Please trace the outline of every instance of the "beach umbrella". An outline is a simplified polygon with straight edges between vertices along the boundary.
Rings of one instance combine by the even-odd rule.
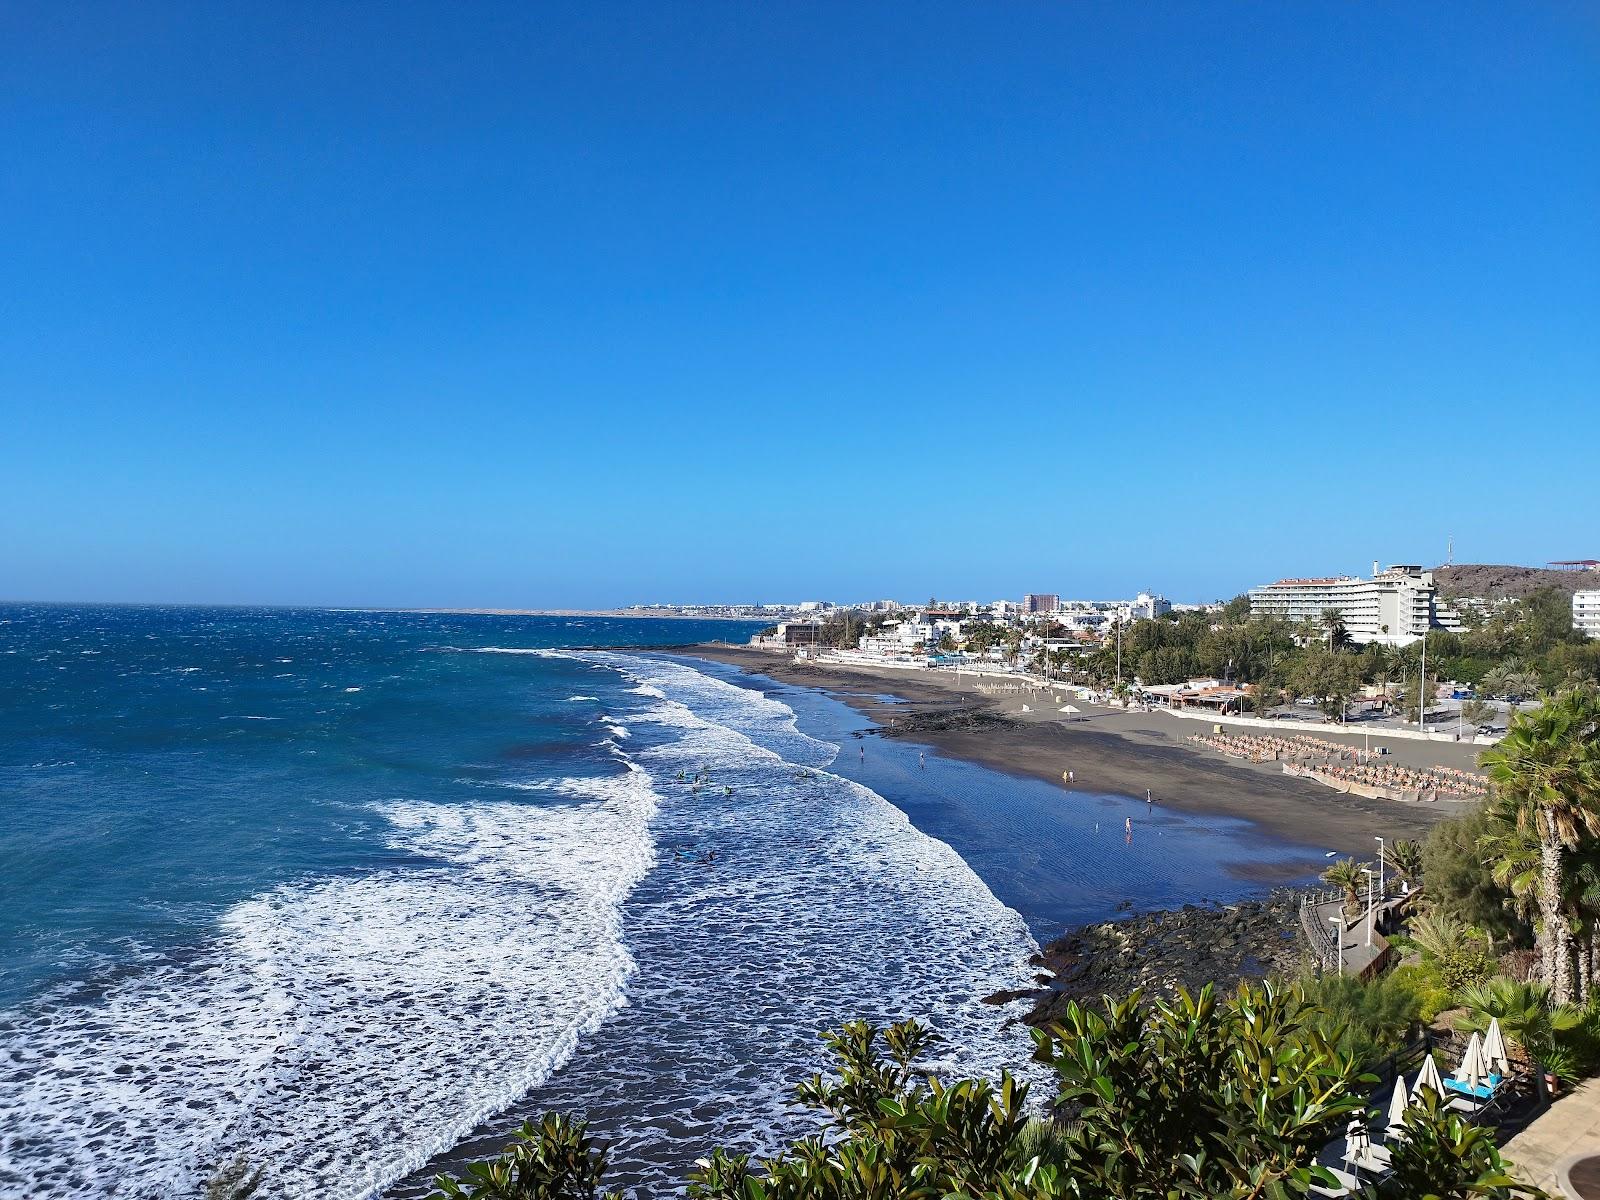
[[[1369,1154],[1371,1144],[1370,1135],[1364,1120],[1356,1118],[1348,1122],[1344,1160],[1359,1170],[1361,1161]]]
[[[1480,1035],[1475,1031],[1471,1036],[1460,1066],[1454,1073],[1454,1079],[1467,1083],[1469,1087],[1476,1088],[1482,1085],[1488,1073],[1485,1063]]]
[[[1059,711],[1066,713],[1078,713],[1081,711],[1078,707],[1068,704],[1061,707]]]
[[[1391,1101],[1388,1111],[1387,1124],[1386,1128],[1391,1136],[1398,1134],[1403,1128],[1405,1112],[1410,1102],[1402,1076],[1397,1076]]]
[[[1491,1071],[1504,1075],[1510,1075],[1510,1066],[1501,1029],[1497,1018],[1492,1017],[1483,1046],[1484,1057]]]
[[[1416,1099],[1423,1087],[1428,1087],[1438,1096],[1442,1097],[1444,1093],[1443,1082],[1431,1050],[1424,1059],[1418,1074],[1412,1086],[1412,1097]]]

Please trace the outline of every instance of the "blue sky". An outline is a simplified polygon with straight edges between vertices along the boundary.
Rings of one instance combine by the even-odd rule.
[[[1600,557],[1600,140],[1600,10],[1585,5],[651,4],[6,5],[0,26],[0,597],[399,605],[599,605],[655,600],[1122,594],[1146,587],[1208,600],[1280,575],[1366,569],[1372,561],[1467,561]]]

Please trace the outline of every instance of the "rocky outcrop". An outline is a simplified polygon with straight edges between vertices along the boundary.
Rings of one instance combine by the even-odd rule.
[[[1139,987],[1149,996],[1173,995],[1180,987],[1195,993],[1208,982],[1229,990],[1243,979],[1260,979],[1272,974],[1296,976],[1307,957],[1298,929],[1298,892],[1283,889],[1264,899],[1225,905],[1185,905],[1180,909],[1142,914],[1125,920],[1081,927],[1048,944],[1033,960],[1044,986],[1036,992],[1009,995],[1005,1000],[1031,996],[1035,1009],[1024,1019],[1035,1026],[1050,1023],[1073,1001],[1096,1000],[1102,995],[1122,996]]]

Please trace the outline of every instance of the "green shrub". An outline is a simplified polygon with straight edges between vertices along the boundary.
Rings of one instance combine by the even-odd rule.
[[[1441,983],[1436,972],[1419,962],[1403,964],[1390,972],[1389,977],[1395,984],[1410,991],[1417,1003],[1417,1020],[1424,1024],[1431,1024],[1439,1013],[1453,1007],[1453,993]]]
[[[1304,1196],[1313,1182],[1333,1183],[1331,1174],[1311,1165],[1318,1151],[1364,1110],[1373,1081],[1322,1027],[1328,1017],[1297,987],[1246,986],[1220,1002],[1209,987],[1199,995],[1148,1003],[1138,994],[1094,1008],[1071,1004],[1058,1025],[1034,1033],[1039,1059],[1051,1065],[1058,1079],[1057,1110],[1073,1118],[1064,1127],[1025,1117],[1025,1089],[1012,1079],[939,1081],[917,1066],[936,1038],[923,1026],[910,1021],[882,1030],[858,1021],[826,1037],[834,1059],[831,1077],[815,1076],[796,1089],[799,1102],[825,1117],[826,1128],[760,1164],[720,1148],[701,1161],[688,1186],[691,1200],[943,1200],[954,1195],[999,1200],[1250,1200]],[[472,1167],[465,1181],[442,1179],[433,1200],[598,1200],[606,1161],[580,1124],[552,1116],[526,1126],[501,1157]],[[1490,1137],[1431,1104],[1409,1111],[1407,1141],[1395,1149],[1398,1199],[1517,1196]],[[1385,1030],[1399,1017],[1401,987],[1381,981],[1367,993],[1351,992],[1344,982],[1318,989]]]
[[[1301,981],[1305,999],[1312,1011],[1311,1024],[1359,1063],[1372,1064],[1399,1049],[1405,1043],[1409,1030],[1421,1018],[1422,1002],[1406,978],[1390,973],[1365,983],[1354,976],[1333,974]]]
[[[1506,894],[1493,880],[1478,841],[1491,831],[1491,822],[1483,805],[1463,816],[1441,822],[1432,828],[1423,843],[1421,867],[1430,911],[1484,931],[1502,950],[1506,945],[1526,946],[1531,944],[1531,929],[1505,904]]]

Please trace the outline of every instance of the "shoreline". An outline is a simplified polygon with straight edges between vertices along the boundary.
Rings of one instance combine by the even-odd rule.
[[[955,677],[792,662],[765,651],[718,645],[671,648],[672,654],[730,666],[749,676],[814,690],[848,705],[875,725],[864,734],[928,747],[940,755],[1037,785],[1042,780],[1062,793],[1111,794],[1134,800],[1138,824],[1138,788],[1150,786],[1157,799],[1156,824],[1164,810],[1191,816],[1239,819],[1292,850],[1288,857],[1222,864],[1248,890],[1235,900],[1211,900],[1201,890],[1145,908],[1125,900],[1102,915],[1055,928],[1030,959],[1035,984],[982,997],[986,1003],[1023,1002],[1028,1009],[1013,1020],[1039,1028],[1062,1018],[1069,1002],[1088,1003],[1138,990],[1171,999],[1182,988],[1194,994],[1209,983],[1225,993],[1244,980],[1299,976],[1309,960],[1299,922],[1299,891],[1326,865],[1327,847],[1362,854],[1379,827],[1385,837],[1419,835],[1449,813],[1447,805],[1409,805],[1349,796],[1267,768],[1206,751],[1182,740],[1191,724],[1163,715],[1102,710],[1068,722],[1034,696],[985,696],[959,690]],[[1023,858],[1033,849],[1029,832],[1017,831],[1009,842]],[[1074,763],[1075,787],[1062,781],[1062,761]],[[1024,698],[1045,711],[1021,713]]]
[[[1161,714],[1090,708],[1068,722],[1046,702],[1044,712],[1020,712],[1025,696],[1009,703],[976,692],[977,683],[941,674],[830,664],[798,663],[769,651],[718,643],[661,648],[667,652],[706,659],[781,682],[819,689],[856,709],[877,725],[876,735],[922,743],[943,754],[1013,775],[1049,781],[1064,792],[1107,793],[1141,799],[1148,788],[1157,806],[1176,812],[1241,819],[1286,842],[1364,859],[1375,854],[1375,837],[1421,839],[1433,825],[1464,810],[1465,805],[1444,801],[1422,805],[1370,799],[1283,774],[1276,764],[1252,764],[1194,747],[1183,739],[1210,727]],[[1304,876],[1275,863],[1245,876],[1265,886]],[[1075,777],[1071,786],[1063,778],[1069,769]]]

